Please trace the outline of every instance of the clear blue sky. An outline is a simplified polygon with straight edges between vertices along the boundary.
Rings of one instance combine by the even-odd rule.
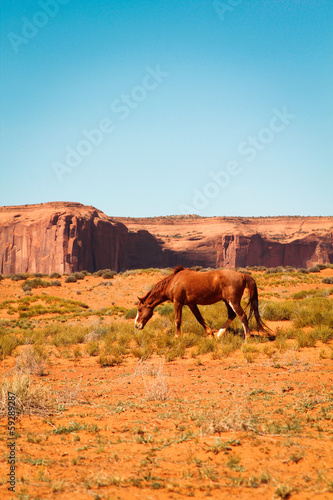
[[[332,215],[333,157],[333,6],[330,0],[231,0],[215,2],[210,0],[87,0],[83,2],[72,0],[17,0],[4,3],[1,9],[1,95],[0,99],[1,145],[0,153],[1,169],[0,205],[13,205],[58,201],[75,201],[95,206],[111,216],[153,216],[186,213],[205,215],[265,216],[270,215]]]

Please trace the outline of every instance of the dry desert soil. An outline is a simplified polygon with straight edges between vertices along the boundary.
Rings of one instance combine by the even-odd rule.
[[[171,303],[159,309],[142,332],[134,331],[137,295],[143,294],[167,274],[167,270],[141,270],[122,273],[109,278],[85,275],[75,282],[66,282],[66,277],[17,277],[17,282],[7,277],[0,281],[1,425],[0,497],[4,499],[108,499],[113,500],[205,498],[276,499],[333,499],[333,285],[322,282],[323,278],[333,277],[333,268],[326,268],[319,272],[303,273],[283,268],[274,273],[249,270],[258,283],[261,315],[275,334],[270,340],[256,335],[245,344],[241,327],[237,322],[230,334],[219,340],[205,337],[189,311],[185,311],[182,338],[175,339]],[[218,304],[201,309],[215,328],[225,320],[225,306]],[[15,442],[15,491],[8,490],[10,448],[6,444]],[[8,434],[9,410],[8,391],[15,394],[15,435]]]

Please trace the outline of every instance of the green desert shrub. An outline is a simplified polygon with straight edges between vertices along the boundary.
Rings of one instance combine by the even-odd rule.
[[[6,356],[10,356],[18,345],[19,345],[19,341],[15,336],[11,334],[7,334],[0,337],[0,356],[3,360]]]
[[[321,269],[320,268],[318,265],[312,265],[314,266],[310,266],[308,269],[308,272],[313,273],[320,272]]]
[[[99,357],[98,361],[101,367],[110,366],[115,366],[121,364],[123,360],[121,356],[113,354],[108,354],[102,353]]]
[[[107,270],[109,271],[105,271],[102,275],[103,279],[110,279],[114,278],[114,277],[117,273],[114,271],[113,271]]]
[[[304,332],[303,330],[299,330],[296,334],[295,339],[296,337],[296,344],[298,348],[310,347],[314,347],[316,343],[317,338],[313,331],[309,332]]]
[[[97,340],[95,340],[88,342],[88,344],[86,346],[86,351],[89,356],[96,356],[99,354],[100,350],[99,343]]]
[[[52,274],[51,272],[50,278],[53,279],[58,278],[56,279],[61,278],[61,274],[57,272],[53,272]]]
[[[112,269],[104,269],[94,272],[93,275],[95,277],[102,277],[105,279],[111,279],[117,274],[116,272],[111,270]]]
[[[333,277],[326,277],[322,279],[322,283],[327,284],[333,284]]]
[[[65,280],[66,283],[72,283],[77,282],[78,279],[77,278],[75,275],[76,274],[71,274],[67,276]]]
[[[273,267],[269,268],[266,270],[266,274],[271,274],[282,273],[284,270],[285,269],[281,266],[276,266],[278,267]]]
[[[29,277],[29,274],[27,273],[17,273],[15,274],[11,274],[10,277],[12,281],[16,281],[25,280]]]
[[[284,269],[285,271],[293,273],[294,272],[296,272],[296,269],[292,266],[285,266]]]
[[[333,328],[326,325],[319,325],[314,328],[312,332],[312,335],[317,339],[324,343],[326,343],[332,340],[333,340]]]
[[[165,304],[163,305],[158,307],[156,310],[161,316],[165,316],[169,317],[173,315],[174,313],[174,308],[173,304]]]
[[[137,314],[137,310],[136,308],[132,308],[127,311],[125,315],[125,319],[133,319],[135,318]]]
[[[28,374],[17,373],[11,378],[4,379],[0,387],[0,395],[2,395],[0,402],[0,416],[4,417],[8,411],[8,393],[15,393],[15,410],[17,414],[40,415],[48,413],[55,405],[53,396],[48,386],[43,383],[33,381]]]
[[[295,327],[298,328],[302,328],[306,326],[311,326],[324,325],[332,327],[333,325],[333,301],[325,297],[316,296],[311,298],[305,298],[304,300],[276,302],[267,302],[262,305],[262,315],[264,319],[273,321],[292,320]]]
[[[91,276],[91,273],[90,272],[86,270],[83,270],[80,272],[84,274],[84,276]]]
[[[287,320],[291,320],[294,312],[295,306],[293,302],[289,301],[285,301],[283,302],[267,302],[263,304],[262,309],[262,315],[265,320],[276,321]]]
[[[32,279],[27,279],[23,282],[22,287],[30,287],[30,289],[35,288],[44,288],[52,286],[56,283],[55,282],[51,282],[49,281],[43,280],[40,278],[34,278]]]
[[[262,272],[267,270],[267,267],[263,266],[246,266],[246,269],[251,271]]]
[[[294,317],[293,317],[295,326],[301,328],[305,326],[310,326],[325,325],[333,328],[333,301],[327,298],[323,297],[314,297],[316,298],[306,299],[301,302],[297,302],[298,306],[294,313]]]
[[[82,272],[76,272],[72,274],[74,274],[74,275],[77,279],[78,280],[83,280],[85,278],[85,274]]]
[[[62,326],[57,326],[51,340],[52,344],[58,347],[61,346],[78,344],[83,343],[88,332],[86,327],[79,326],[73,325],[60,325]]]
[[[293,299],[298,300],[306,298],[315,297],[325,297],[329,294],[330,290],[301,290],[301,291],[294,293],[292,296]]]

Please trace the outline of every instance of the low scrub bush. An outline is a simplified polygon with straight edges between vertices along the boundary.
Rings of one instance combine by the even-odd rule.
[[[291,301],[275,302],[267,302],[262,305],[261,309],[263,318],[267,320],[275,321],[288,320],[292,320],[295,327],[298,328],[302,328],[308,326],[327,325],[325,326],[333,327],[333,301],[325,297],[314,297],[295,302]]]
[[[249,270],[257,272],[262,272],[267,270],[267,267],[263,266],[246,266],[246,269]]]
[[[110,366],[115,366],[121,364],[123,360],[121,356],[117,353],[105,354],[105,352],[100,355],[98,361],[101,367]]]
[[[102,277],[105,279],[112,279],[117,273],[114,271],[110,269],[101,269],[103,270],[98,270],[98,271],[93,273],[93,276],[96,277]]]
[[[70,283],[77,282],[78,279],[77,278],[75,275],[76,274],[71,274],[67,276],[65,280],[66,283]]]
[[[326,277],[322,279],[322,283],[327,284],[333,284],[333,277]]]
[[[173,304],[164,304],[164,305],[157,307],[156,310],[161,316],[165,316],[169,317],[173,315],[174,315],[174,308]]]
[[[34,278],[32,279],[27,279],[23,282],[22,287],[23,290],[26,291],[33,288],[44,288],[52,286],[57,286],[55,282],[51,282],[49,281],[43,280],[40,278]],[[59,281],[60,285],[62,284]]]
[[[208,336],[204,335],[200,337],[199,338],[197,344],[197,355],[204,354],[215,351],[217,347],[217,342],[218,342],[215,338]]]
[[[137,309],[135,308],[131,308],[133,309],[129,309],[125,314],[125,319],[133,319],[135,318],[137,314]]]
[[[297,292],[292,295],[292,298],[295,300],[300,300],[305,298],[316,297],[327,297],[325,296],[329,295],[329,290],[302,290],[298,292]]]
[[[56,279],[61,278],[61,274],[56,272],[52,272],[54,273],[51,273],[50,278],[53,279],[58,278]]]
[[[5,416],[8,411],[8,393],[15,393],[15,408],[16,414],[40,415],[47,414],[54,406],[54,399],[50,390],[46,385],[39,382],[32,382],[29,375],[20,373],[9,379],[5,379],[0,386],[0,416]]]
[[[269,268],[266,270],[266,274],[273,274],[280,273],[284,272],[285,268],[281,266],[277,266],[279,267],[273,267]]]
[[[333,301],[327,298],[316,297],[311,299],[306,299],[298,304],[298,306],[294,313],[293,317],[295,326],[301,328],[305,326],[310,326],[325,325],[333,328]]]
[[[16,281],[25,280],[30,276],[29,273],[15,273],[17,274],[12,274],[8,277],[10,277],[12,281]]]
[[[58,326],[55,333],[52,338],[52,344],[58,347],[61,346],[78,344],[83,343],[88,332],[86,327],[71,325],[66,325],[62,326]]]
[[[333,340],[333,328],[326,325],[321,325],[315,327],[312,332],[312,335],[317,339],[324,343],[326,343],[332,340]]]
[[[42,346],[35,346],[34,347],[28,346],[20,355],[17,359],[15,368],[20,372],[28,374],[33,374],[41,376],[45,374],[45,370],[47,365],[48,357],[45,351]]]
[[[299,330],[296,335],[296,346],[299,348],[310,347],[314,347],[316,343],[316,335],[312,332],[304,332],[303,330]]]
[[[295,309],[294,303],[290,301],[285,301],[283,302],[267,302],[262,305],[262,315],[265,320],[276,321],[287,320],[291,320]]]
[[[82,272],[76,272],[74,273],[73,273],[77,280],[83,280],[85,278],[85,274]]]
[[[308,272],[313,273],[320,272],[321,268],[317,265],[312,265],[314,266],[310,266],[308,269]]]
[[[85,341],[89,342],[94,340],[98,340],[104,337],[109,331],[109,327],[105,325],[99,323],[95,323],[88,328],[88,332],[85,337]]]
[[[10,304],[7,305],[8,309],[12,311],[12,313],[18,312],[20,318],[27,318],[47,314],[81,314],[83,309],[88,309],[88,306],[82,302],[66,299],[62,299],[58,297],[46,295],[35,295],[22,297],[18,301],[18,305],[17,309]],[[0,308],[4,308],[4,303],[0,304]]]
[[[114,277],[117,273],[114,271],[107,271],[103,273],[102,276],[103,279],[113,279]]]
[[[20,343],[18,339],[14,335],[10,334],[6,334],[0,337],[0,356],[3,360],[6,356],[10,356],[16,348]]]
[[[86,346],[86,351],[89,356],[96,356],[99,354],[100,350],[99,343],[97,340],[92,340],[94,341],[90,341]]]

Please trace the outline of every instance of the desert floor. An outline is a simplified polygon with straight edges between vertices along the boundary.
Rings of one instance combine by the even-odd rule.
[[[307,274],[283,271],[273,274],[251,271],[258,284],[261,312],[266,323],[276,334],[272,340],[257,336],[244,344],[239,324],[227,337],[218,340],[205,338],[189,311],[184,314],[183,337],[175,340],[171,306],[156,312],[150,324],[141,332],[133,331],[137,295],[142,295],[168,272],[155,270],[130,272],[116,275],[110,280],[88,275],[74,283],[65,283],[66,276],[58,277],[58,286],[32,287],[31,291],[22,291],[23,280],[3,279],[0,283],[0,340],[2,389],[1,400],[1,428],[0,497],[6,499],[122,499],[235,498],[251,498],[333,499],[333,288],[321,280],[333,276],[333,268]],[[9,491],[7,481],[10,470],[8,442],[15,442],[15,491]],[[15,435],[10,437],[8,429],[8,389],[15,394]],[[224,305],[204,308],[209,322],[223,323]],[[268,307],[275,307],[273,316],[269,316]],[[221,320],[216,315],[217,307],[221,309]],[[281,310],[289,304],[292,312]]]

